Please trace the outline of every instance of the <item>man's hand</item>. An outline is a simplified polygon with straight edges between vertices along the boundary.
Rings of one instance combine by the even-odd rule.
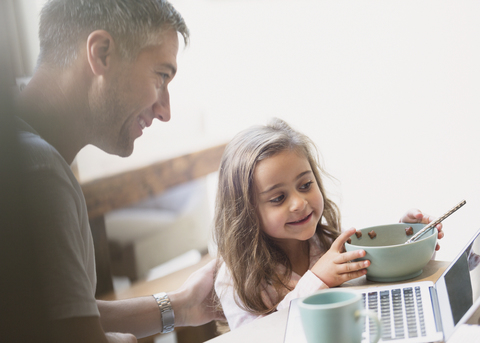
[[[216,266],[216,261],[212,260],[205,266],[193,273],[177,291],[168,293],[174,311],[175,319],[175,326],[196,326],[204,324],[214,320],[226,320],[223,312],[218,310],[215,303],[214,282],[214,278]]]
[[[214,320],[225,320],[223,312],[218,310],[214,290],[214,275],[217,261],[214,260],[190,275],[183,285],[178,290],[167,293],[169,297],[174,313],[174,327],[185,326],[198,326]],[[105,301],[97,300],[102,327],[107,332],[129,332],[140,338],[152,335],[159,332],[162,327],[162,320],[158,305],[153,296],[143,296],[134,298],[111,301]]]

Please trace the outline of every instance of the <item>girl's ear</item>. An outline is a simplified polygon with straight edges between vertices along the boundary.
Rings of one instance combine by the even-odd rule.
[[[112,57],[115,47],[113,39],[110,34],[106,31],[102,30],[96,30],[89,35],[87,39],[87,56],[88,62],[92,71],[96,75],[103,75],[107,70],[110,66]]]

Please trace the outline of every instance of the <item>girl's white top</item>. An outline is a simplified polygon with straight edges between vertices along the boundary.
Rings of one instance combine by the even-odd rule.
[[[280,296],[284,298],[277,306],[277,310],[288,308],[291,300],[297,298],[307,296],[318,290],[329,288],[310,270],[313,266],[326,251],[321,248],[318,236],[316,234],[309,240],[310,250],[310,256],[309,269],[302,277],[293,271],[288,285],[293,289],[290,293],[287,289]],[[242,303],[238,298],[235,302],[236,295],[233,288],[233,282],[230,273],[224,262],[219,269],[215,283],[215,290],[220,300],[225,315],[231,330],[264,316],[251,313],[242,309],[236,302]],[[262,292],[262,297],[265,304],[269,305],[273,304],[278,295],[273,286],[269,285]],[[282,265],[277,266],[278,273],[283,273],[286,267]]]

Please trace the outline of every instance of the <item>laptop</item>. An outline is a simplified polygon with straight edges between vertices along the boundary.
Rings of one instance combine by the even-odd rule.
[[[382,325],[382,337],[379,342],[436,342],[447,341],[454,331],[456,326],[465,322],[468,315],[480,297],[480,230],[478,230],[435,283],[428,281],[421,281],[380,286],[373,286],[357,290],[363,294],[365,308],[377,312]],[[285,335],[283,343],[300,343],[307,342],[303,331],[298,304],[299,299],[293,299],[290,304]],[[362,343],[370,342],[370,337],[375,337],[375,326],[366,318],[362,338]]]

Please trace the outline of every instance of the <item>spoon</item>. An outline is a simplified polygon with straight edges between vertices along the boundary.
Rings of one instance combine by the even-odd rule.
[[[463,200],[462,201],[436,220],[432,222],[423,228],[414,235],[408,240],[403,244],[408,244],[414,242],[420,238],[422,236],[429,230],[434,227],[445,219],[456,211],[466,203],[466,202],[467,201]]]

